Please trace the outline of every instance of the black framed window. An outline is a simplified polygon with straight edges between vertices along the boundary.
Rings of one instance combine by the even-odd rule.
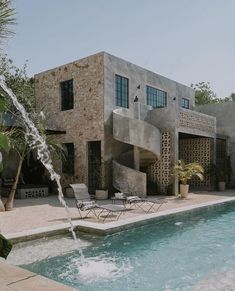
[[[115,75],[116,94],[116,106],[120,106],[122,107],[129,108],[129,81],[127,78],[117,75]]]
[[[62,172],[65,174],[74,174],[74,160],[75,156],[74,145],[73,143],[65,143],[63,144],[66,150],[66,160],[63,160],[62,165]]]
[[[181,107],[187,109],[189,109],[189,99],[183,98],[181,100]]]
[[[74,104],[74,100],[73,83],[73,79],[72,79],[60,83],[61,97],[61,110],[63,111],[73,109]]]
[[[150,86],[146,86],[147,104],[148,105],[150,105],[155,108],[159,108],[166,107],[167,105],[167,94],[166,92],[156,88]]]

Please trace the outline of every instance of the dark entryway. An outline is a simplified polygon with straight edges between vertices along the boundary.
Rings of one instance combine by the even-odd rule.
[[[88,190],[90,194],[95,194],[95,190],[99,188],[100,173],[101,167],[101,141],[92,141],[88,142]]]

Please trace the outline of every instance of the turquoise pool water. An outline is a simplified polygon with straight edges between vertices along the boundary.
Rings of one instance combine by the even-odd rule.
[[[213,274],[235,270],[235,205],[231,204],[190,214],[179,215],[174,218],[117,234],[105,237],[84,237],[92,243],[83,252],[88,261],[81,265],[78,251],[72,251],[64,255],[58,256],[22,266],[32,271],[74,287],[78,287],[81,290],[159,290],[189,290],[205,278]],[[215,282],[218,276],[215,275]]]

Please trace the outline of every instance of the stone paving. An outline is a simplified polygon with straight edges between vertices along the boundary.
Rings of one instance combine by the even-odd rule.
[[[67,222],[65,209],[60,204],[56,196],[49,196],[44,198],[36,198],[19,200],[15,200],[14,207],[15,207],[13,211],[5,212],[0,212],[0,232],[5,235],[38,228],[63,224]],[[226,197],[231,197],[235,196],[235,190],[228,190],[224,192],[210,192],[190,193],[187,199],[183,199],[172,196],[165,197],[168,201],[168,203],[163,204],[159,211],[168,210],[186,206],[199,204],[205,202],[222,200]],[[70,198],[66,198],[67,205],[69,206],[71,217],[73,221],[79,220],[79,214],[77,208],[76,208],[74,199]],[[120,220],[132,217],[137,217],[144,214],[143,210],[138,209],[129,211],[120,217]],[[102,221],[98,221],[96,218],[92,216],[84,220],[102,223]],[[111,200],[98,200],[98,204],[106,204],[111,203]],[[105,222],[107,223],[116,218],[112,217]],[[160,197],[155,195],[155,199]],[[154,196],[150,197],[154,199]]]

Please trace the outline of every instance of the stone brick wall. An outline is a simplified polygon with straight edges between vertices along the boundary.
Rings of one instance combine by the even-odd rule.
[[[180,109],[179,116],[180,122],[180,126],[183,127],[195,129],[206,132],[213,133],[215,132],[216,125],[215,120],[213,117],[207,116],[203,114],[189,110],[185,109]]]
[[[63,175],[61,180],[64,187],[73,182],[87,183],[87,141],[100,140],[103,147],[104,132],[103,111],[104,79],[103,54],[101,53],[80,60],[36,75],[35,78],[35,90],[37,106],[39,108],[45,107],[47,129],[65,130],[67,134],[54,135],[53,138],[63,143],[74,143],[75,151],[75,175]],[[70,79],[74,79],[74,109],[65,111],[60,111],[60,82],[65,81]],[[61,162],[56,159],[55,164],[56,169],[61,175]]]
[[[214,150],[213,143],[213,139],[209,138],[203,138],[197,137],[199,138],[193,138],[179,139],[179,159],[181,159],[185,161],[185,163],[198,162],[202,165],[206,173],[209,169],[210,163],[213,163]],[[191,180],[190,185],[194,188],[199,188],[210,189],[211,185],[211,179],[209,175],[205,175],[204,180],[200,182],[200,179],[195,177]]]

